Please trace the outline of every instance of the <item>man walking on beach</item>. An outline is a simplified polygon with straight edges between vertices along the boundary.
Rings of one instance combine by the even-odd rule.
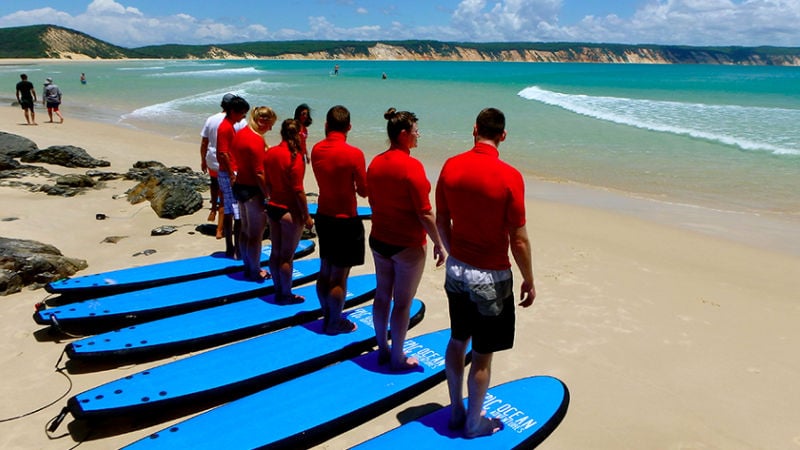
[[[53,123],[53,112],[57,115],[60,121],[59,123],[63,123],[64,119],[60,111],[60,106],[62,99],[62,93],[57,85],[53,83],[52,77],[46,78],[43,97],[43,103],[46,105],[49,118],[49,123]]]
[[[364,264],[365,248],[365,236],[363,222],[357,215],[356,194],[366,198],[366,164],[363,152],[346,142],[347,134],[351,128],[349,111],[342,105],[331,107],[327,114],[325,127],[326,137],[312,148],[311,164],[319,189],[318,209],[315,223],[318,236],[321,268],[316,287],[324,318],[324,330],[326,334],[333,335],[355,331],[356,324],[341,317],[347,290],[347,280],[351,267]]]
[[[28,79],[27,75],[23,73],[20,75],[21,81],[16,84],[16,96],[17,100],[24,112],[27,125],[37,125],[35,118],[34,104],[37,100],[34,86]]]
[[[527,235],[523,178],[519,171],[499,159],[498,145],[506,138],[504,113],[494,108],[486,108],[478,114],[473,132],[475,145],[471,150],[448,159],[443,166],[436,188],[437,227],[448,254],[445,287],[448,299],[451,328],[451,334],[446,353],[446,372],[451,405],[450,428],[463,430],[466,437],[474,437],[492,434],[502,428],[502,422],[495,418],[486,418],[481,414],[485,396],[489,386],[493,353],[512,348],[515,334],[515,310],[511,266],[508,256],[509,247],[523,279],[521,287],[521,307],[532,306],[536,294],[534,284],[530,243]],[[472,339],[472,360],[467,380],[468,404],[465,410],[462,400],[465,352]]]

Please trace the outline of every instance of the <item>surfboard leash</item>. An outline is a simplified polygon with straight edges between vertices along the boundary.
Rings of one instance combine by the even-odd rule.
[[[19,415],[14,417],[0,419],[0,423],[9,422],[27,417],[42,411],[61,401],[71,392],[73,385],[71,378],[63,371],[66,367],[62,368],[58,367],[66,351],[64,350],[56,365],[56,373],[60,374],[66,378],[68,382],[68,387],[66,391],[52,402],[28,412]],[[57,427],[57,423],[54,428],[52,425],[47,429],[52,428],[53,432]],[[64,413],[65,407],[59,415],[60,416]],[[62,416],[61,420],[63,420]]]

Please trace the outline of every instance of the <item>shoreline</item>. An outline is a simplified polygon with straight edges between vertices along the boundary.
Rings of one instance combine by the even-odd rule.
[[[582,192],[561,184],[534,181],[528,187],[527,210],[538,296],[531,309],[517,309],[517,339],[514,349],[495,355],[492,385],[535,374],[555,375],[567,384],[572,400],[564,421],[539,448],[545,449],[734,448],[800,448],[798,393],[793,388],[800,373],[796,350],[800,344],[797,280],[800,275],[800,256],[751,245],[650,219],[639,211],[581,206]],[[66,256],[87,259],[90,267],[77,275],[206,254],[220,250],[221,241],[192,232],[195,224],[206,223],[207,205],[195,214],[170,221],[157,218],[146,203],[131,206],[124,198],[114,199],[135,184],[128,181],[112,181],[105,187],[69,199],[0,186],[5,211],[0,216],[18,219],[0,222],[0,235],[52,243]],[[0,374],[3,379],[0,419],[15,417],[58,399],[67,390],[67,382],[53,371],[66,342],[50,340],[32,320],[33,304],[48,297],[44,290],[26,290],[3,298],[0,307]],[[20,108],[0,108],[1,130],[30,138],[40,147],[69,144],[84,148],[92,156],[113,162],[108,171],[124,172],[137,160],[158,160],[167,165],[199,166],[199,145],[140,130],[69,118],[62,124],[23,125]],[[56,415],[67,400],[63,398],[43,410],[21,419],[0,422],[0,448],[69,448],[83,437],[79,426],[74,437],[67,434],[70,416],[50,440],[44,431],[47,421]],[[316,447],[321,450],[346,448],[398,425],[398,416],[424,404],[447,404],[447,389],[443,382],[418,397]],[[409,333],[413,336],[449,326],[442,285],[444,273],[429,262],[417,294],[427,305],[426,318]],[[100,384],[188,355],[180,355],[141,364],[71,373],[71,396]],[[79,444],[82,449],[120,447],[182,420],[176,419],[156,425],[110,432]],[[167,236],[150,236],[150,230],[164,224],[179,226],[179,231]],[[127,235],[116,244],[100,243],[104,236]],[[83,172],[87,170],[45,166],[55,173]],[[372,270],[369,254],[366,265],[353,270],[354,275]],[[158,251],[150,256],[132,256],[148,247]],[[306,174],[306,190],[314,192],[313,176]],[[677,216],[678,221],[693,223],[693,216]],[[107,213],[108,219],[97,221],[97,212]],[[428,168],[429,177],[439,170]]]

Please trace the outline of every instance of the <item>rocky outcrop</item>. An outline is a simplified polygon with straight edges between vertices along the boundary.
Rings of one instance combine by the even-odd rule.
[[[202,208],[202,197],[199,191],[208,190],[208,181],[207,176],[201,173],[193,172],[189,167],[179,167],[167,168],[157,162],[137,162],[127,176],[131,179],[141,180],[138,184],[128,192],[128,201],[134,205],[146,200],[150,202],[151,207],[158,217],[172,219],[186,215],[191,215]]]
[[[63,146],[52,146],[42,150],[38,149],[29,151],[21,157],[21,162],[32,163],[42,163],[53,164],[73,168],[88,168],[107,167],[111,164],[107,161],[99,160],[92,157],[82,148],[69,145]]]
[[[25,286],[31,286],[37,289],[49,282],[70,276],[88,267],[85,260],[66,257],[54,246],[35,241],[0,237],[0,295],[6,295],[18,292]]]

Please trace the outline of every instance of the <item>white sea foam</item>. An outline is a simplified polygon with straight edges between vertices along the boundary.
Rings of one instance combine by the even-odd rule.
[[[160,73],[148,74],[148,76],[153,77],[221,77],[241,75],[265,75],[266,71],[257,69],[253,67],[246,67],[242,68],[234,68],[205,70],[198,70]]]
[[[218,89],[154,104],[139,108],[122,116],[122,120],[132,119],[143,120],[150,120],[185,115],[187,110],[191,110],[198,106],[205,113],[208,109],[208,105],[218,105],[224,94],[230,93],[247,98],[251,96],[262,95],[266,92],[275,91],[285,87],[286,83],[270,83],[259,79],[242,83],[222,89]]]
[[[737,147],[744,150],[765,151],[778,155],[800,155],[800,137],[796,125],[800,120],[800,110],[730,105],[714,105],[638,99],[560,93],[533,86],[522,90],[517,94],[524,98],[537,101],[589,117],[648,130],[688,136]]]

